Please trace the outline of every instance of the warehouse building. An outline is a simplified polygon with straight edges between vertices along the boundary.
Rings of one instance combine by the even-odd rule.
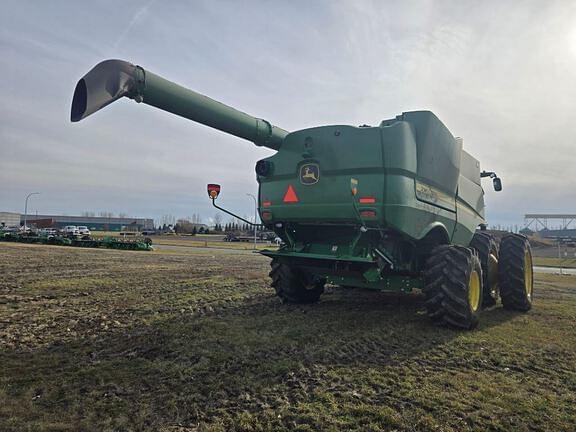
[[[72,225],[79,226],[86,226],[93,231],[121,231],[125,230],[136,231],[149,230],[154,228],[154,224],[153,219],[144,218],[120,217],[73,216],[50,215],[33,214],[35,215],[28,215],[27,225],[35,225],[40,228],[44,228],[48,227],[55,228],[61,228]],[[20,219],[23,223],[24,216],[22,215]]]
[[[561,229],[555,230],[547,229],[543,229],[537,232],[540,237],[550,239],[576,239],[576,229]]]
[[[15,227],[20,226],[21,217],[21,213],[7,212],[0,212],[0,226],[11,227]]]

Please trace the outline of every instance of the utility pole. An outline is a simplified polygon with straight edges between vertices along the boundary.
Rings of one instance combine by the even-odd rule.
[[[559,272],[561,276],[563,274],[562,270],[562,266],[561,249],[561,245],[559,237],[557,240],[558,244],[558,250],[559,268]]]
[[[28,201],[31,195],[38,195],[41,193],[37,192],[32,192],[26,196],[25,203],[24,225],[24,232],[26,232],[27,224],[27,213]]]
[[[256,250],[257,238],[257,216],[258,206],[256,197],[252,194],[247,193],[246,195],[250,196],[253,198],[255,207],[254,220],[254,250]]]

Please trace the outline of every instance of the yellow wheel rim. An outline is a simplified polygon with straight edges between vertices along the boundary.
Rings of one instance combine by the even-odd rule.
[[[525,254],[524,265],[524,275],[525,289],[528,300],[530,301],[532,300],[533,286],[533,274],[532,259],[530,251],[526,250]]]
[[[481,289],[480,277],[477,271],[475,270],[470,274],[468,297],[470,306],[473,312],[477,311],[480,305]]]

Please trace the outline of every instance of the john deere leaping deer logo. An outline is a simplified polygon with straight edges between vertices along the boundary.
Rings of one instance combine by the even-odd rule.
[[[320,176],[319,165],[314,163],[310,163],[301,166],[300,171],[300,180],[302,184],[306,185],[310,185],[314,184],[318,182]]]

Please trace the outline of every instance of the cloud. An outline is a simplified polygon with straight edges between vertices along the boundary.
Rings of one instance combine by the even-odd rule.
[[[108,57],[125,58],[181,84],[289,130],[327,124],[374,124],[408,110],[432,109],[456,135],[464,137],[465,148],[503,178],[505,191],[497,194],[487,189],[488,216],[493,224],[521,223],[523,212],[574,211],[574,143],[572,122],[576,108],[574,71],[576,67],[576,5],[569,2],[424,1],[250,2],[176,1],[165,4],[127,0],[120,9],[112,0],[89,4],[16,2],[0,16],[0,66],[5,74],[0,83],[0,147],[0,184],[1,209],[19,209],[27,191],[40,188],[45,192],[35,200],[41,212],[80,212],[88,209],[130,212],[135,215],[157,217],[165,213],[184,215],[200,212],[207,218],[214,214],[204,194],[205,183],[212,181],[224,184],[222,200],[242,214],[252,214],[252,202],[244,193],[256,191],[253,163],[272,152],[209,128],[127,100],[119,101],[78,125],[68,122],[71,96],[76,80],[96,63]]]
[[[118,38],[114,43],[112,47],[113,51],[116,51],[123,42],[126,37],[137,23],[142,20],[144,16],[148,13],[148,11],[156,0],[151,0],[146,4],[138,9]]]

